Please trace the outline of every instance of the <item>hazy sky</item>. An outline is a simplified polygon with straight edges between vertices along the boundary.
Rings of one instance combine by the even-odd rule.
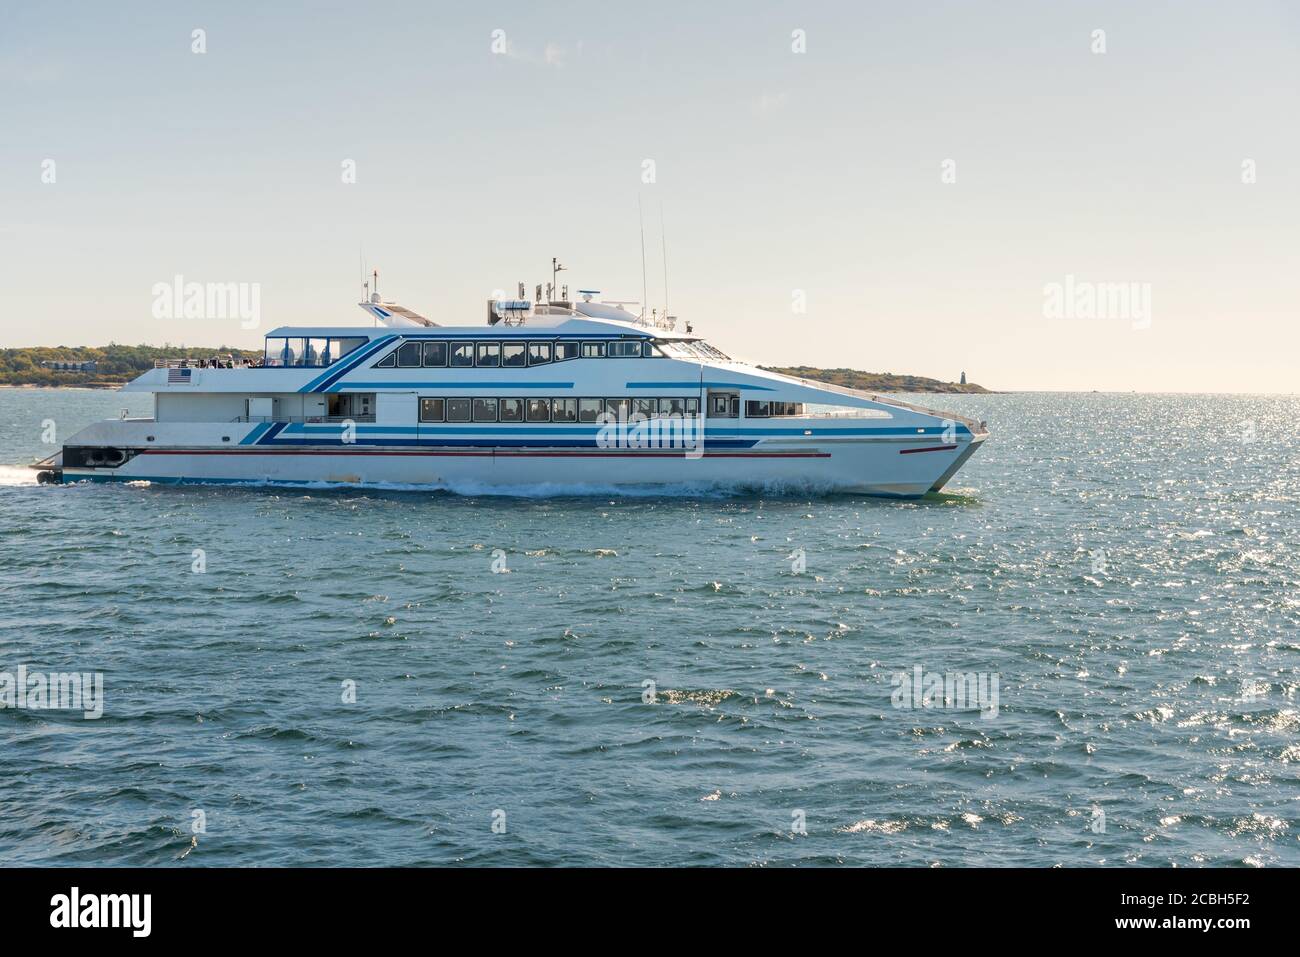
[[[670,308],[727,353],[764,364],[832,366],[973,380],[993,388],[1296,392],[1300,361],[1300,4],[1263,2],[789,3],[278,3],[0,4],[0,345],[158,343],[255,345],[273,325],[361,323],[359,246],[381,273],[381,291],[445,324],[481,324],[490,292],[548,280],[551,255],[571,267],[562,280],[624,300],[642,296],[637,195],[645,208],[650,301],[663,305],[660,204],[668,242]],[[261,329],[245,332],[237,319],[154,319],[152,286],[179,275],[188,281],[260,283]],[[1097,283],[1136,283],[1130,306],[1113,318],[1050,318],[1052,293],[1068,279],[1076,315]],[[191,52],[198,28],[206,31],[206,53]],[[343,183],[344,161],[355,161],[356,182]]]

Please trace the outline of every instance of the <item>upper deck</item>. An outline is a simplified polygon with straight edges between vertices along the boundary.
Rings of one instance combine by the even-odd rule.
[[[730,410],[743,406],[748,416],[810,416],[812,405],[837,409],[836,415],[938,415],[977,429],[979,424],[960,416],[936,412],[890,398],[815,381],[790,377],[733,360],[686,329],[678,332],[674,320],[645,322],[613,303],[537,303],[491,300],[486,326],[440,326],[399,305],[372,300],[358,304],[381,324],[370,326],[283,326],[269,331],[260,363],[212,367],[176,365],[151,370],[124,386],[124,390],[176,395],[266,396],[305,417],[333,407],[333,403],[287,402],[283,397],[348,393],[378,396],[406,393],[441,396],[623,396],[694,397],[701,407],[706,399]],[[223,412],[238,413],[238,408],[222,405]]]

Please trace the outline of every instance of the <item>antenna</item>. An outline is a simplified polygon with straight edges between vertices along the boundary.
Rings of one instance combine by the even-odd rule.
[[[638,192],[638,210],[640,233],[641,250],[643,281],[643,296],[641,304],[641,318],[644,318],[644,312],[647,307],[646,259],[645,254],[644,229],[644,223],[641,196]]]
[[[663,205],[661,199],[660,206],[662,254],[664,276],[664,308],[663,313],[666,322],[669,314],[669,304],[668,267],[666,253],[666,237],[664,229],[664,224]]]
[[[558,289],[558,284],[557,279],[559,271],[564,271],[568,268],[558,263],[557,257],[552,258],[553,280],[550,288],[548,291],[548,301],[552,294],[552,291]]]

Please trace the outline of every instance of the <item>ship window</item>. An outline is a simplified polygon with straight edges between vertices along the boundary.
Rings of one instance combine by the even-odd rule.
[[[328,338],[305,338],[305,349],[302,365],[307,366],[322,366],[328,363]]]
[[[661,398],[659,401],[659,407],[660,415],[664,416],[673,415],[685,415],[685,404],[686,400],[682,398]]]
[[[529,422],[545,422],[550,420],[550,403],[549,399],[541,398],[529,398],[527,401],[527,418]]]
[[[804,414],[804,403],[776,401],[746,401],[746,417],[800,416]]]
[[[420,342],[406,342],[401,345],[397,351],[397,365],[402,368],[419,367],[421,363],[422,346]]]
[[[494,398],[473,398],[473,420],[476,422],[493,422],[497,420],[497,400]]]
[[[302,362],[303,339],[299,338],[287,338],[282,340],[281,359],[281,364],[285,366],[300,366]]]
[[[526,356],[524,343],[506,343],[502,345],[502,359],[501,363],[503,367],[521,367],[525,365]]]
[[[453,398],[446,400],[446,416],[448,422],[470,422],[471,404],[470,398]]]
[[[538,365],[552,362],[552,344],[549,342],[531,342],[529,345],[529,365]]]
[[[420,398],[419,415],[421,422],[442,422],[444,418],[444,400],[440,398]]]
[[[686,414],[691,415],[697,415],[699,411],[699,400],[696,398],[686,398]]]
[[[329,343],[329,350],[330,361],[337,361],[368,342],[369,340],[363,337],[348,337],[346,338],[332,338]]]
[[[477,344],[477,365],[481,367],[497,367],[500,363],[500,344],[495,342],[484,343],[482,342]]]
[[[396,367],[397,351],[395,350],[373,365],[374,368],[392,368]]]
[[[709,416],[714,417],[720,417],[731,418],[738,417],[739,411],[739,400],[738,396],[723,394],[710,395]]]
[[[633,414],[638,414],[650,419],[655,416],[657,411],[657,400],[652,398],[637,398],[632,400],[632,410]]]
[[[574,422],[577,418],[577,400],[569,398],[557,398],[552,401],[552,417],[554,422]]]
[[[446,367],[448,360],[448,344],[444,341],[424,342],[423,349],[423,366],[428,367]]]
[[[605,355],[605,343],[601,342],[582,342],[582,356],[585,358],[603,358]]]
[[[503,398],[499,400],[499,417],[501,422],[519,422],[524,420],[523,409],[523,399],[519,398]]]
[[[470,367],[474,365],[474,342],[455,343],[450,346],[450,367]]]
[[[580,351],[580,345],[576,342],[557,342],[555,346],[555,360],[556,362],[577,358]]]
[[[607,353],[609,357],[639,357],[641,354],[641,342],[635,341],[611,341],[608,345],[608,351]]]
[[[609,398],[605,400],[606,404],[606,411],[610,414],[620,419],[626,420],[630,412],[630,399],[626,398]]]
[[[648,358],[657,356],[657,351],[653,345],[648,339],[642,343],[642,356]]]
[[[578,420],[581,422],[587,422],[594,423],[598,421],[603,409],[604,401],[599,398],[584,398],[579,400],[579,405]]]

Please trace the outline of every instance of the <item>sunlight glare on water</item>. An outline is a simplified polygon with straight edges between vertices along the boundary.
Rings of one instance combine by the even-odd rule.
[[[937,403],[988,421],[993,436],[942,494],[907,503],[851,496],[534,488],[525,493],[87,485],[40,487],[22,464],[47,454],[41,422],[54,419],[61,438],[139,398],[88,390],[0,390],[0,670],[103,671],[105,716],[11,709],[0,710],[0,861],[29,864],[347,864],[1009,864],[1300,865],[1298,662],[1300,658],[1300,476],[1293,397],[1032,394],[944,397]],[[898,705],[898,681],[916,670],[997,677],[997,711]],[[205,810],[208,828],[190,851],[193,810]],[[495,810],[506,812],[506,834],[491,831]]]

